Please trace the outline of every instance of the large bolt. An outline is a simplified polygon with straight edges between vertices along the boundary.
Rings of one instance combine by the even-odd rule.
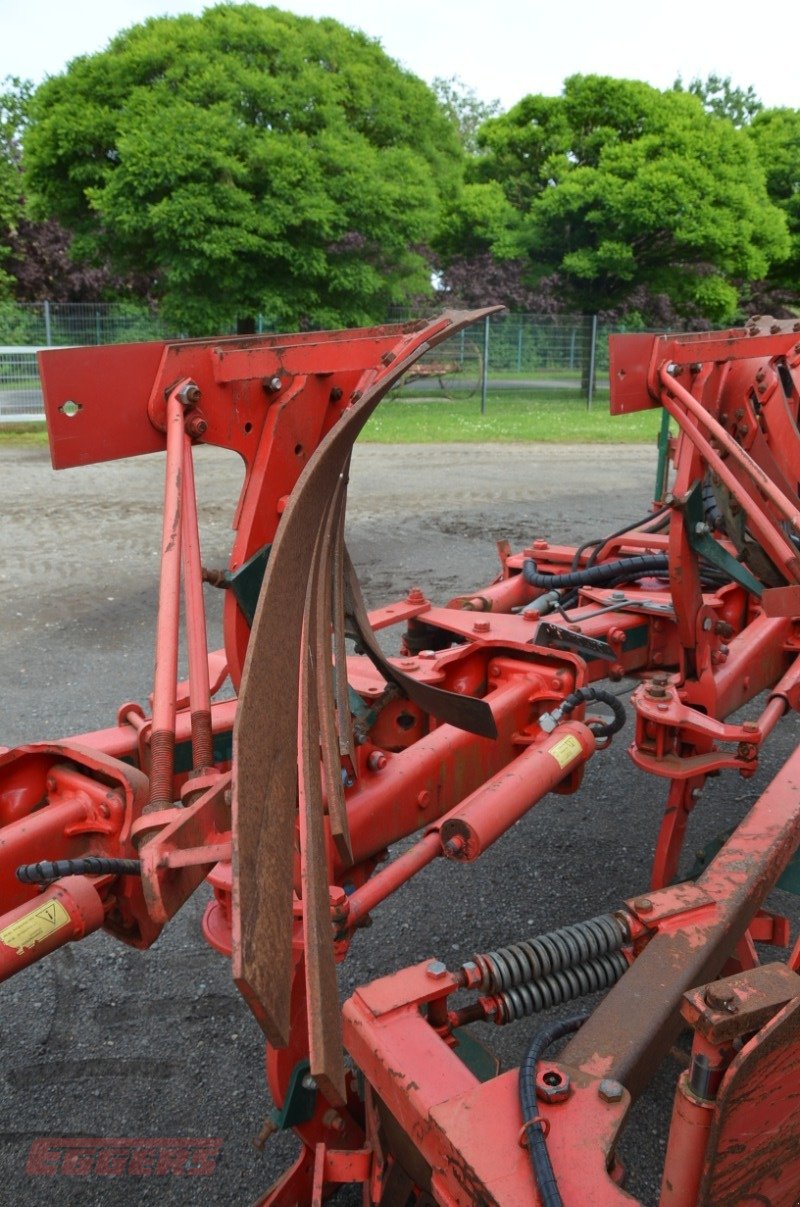
[[[428,975],[436,979],[440,979],[447,974],[447,967],[442,961],[434,960],[428,965],[426,970]]]
[[[253,1141],[254,1147],[259,1150],[263,1149],[269,1137],[279,1130],[279,1126],[272,1118],[268,1116],[259,1132]]]
[[[601,1099],[608,1103],[615,1103],[620,1101],[624,1094],[624,1088],[618,1081],[611,1079],[605,1078],[600,1081],[598,1088],[598,1093]]]
[[[707,1006],[714,1010],[722,1010],[724,1014],[736,1014],[738,1007],[736,1000],[736,994],[729,985],[713,985],[708,988],[703,996]]]
[[[728,1013],[736,1013],[738,1009],[735,992],[730,986],[722,985],[717,985],[708,988],[705,992],[704,999],[707,1005],[713,1010]]]

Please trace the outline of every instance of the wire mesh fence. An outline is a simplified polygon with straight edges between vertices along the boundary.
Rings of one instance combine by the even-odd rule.
[[[569,390],[590,403],[595,394],[608,389],[608,334],[626,327],[602,325],[591,315],[541,315],[512,313],[494,316],[433,349],[407,374],[394,397],[479,398],[485,408],[487,391],[521,392],[565,398]],[[134,342],[179,337],[181,333],[169,327],[156,312],[135,304],[38,303],[0,305],[0,423],[42,420],[43,406],[35,352],[46,347]],[[258,315],[256,330],[270,329],[268,321]]]

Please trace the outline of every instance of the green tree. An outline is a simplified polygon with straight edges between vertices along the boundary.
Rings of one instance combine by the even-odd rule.
[[[8,76],[0,84],[0,296],[9,295],[13,282],[12,277],[3,267],[10,253],[10,242],[18,227],[24,210],[21,164],[22,148],[22,137],[33,87],[31,82]]]
[[[76,234],[74,249],[89,259],[110,260],[121,273],[145,272],[167,318],[191,332],[204,332],[260,311],[282,327],[364,322],[384,317],[387,305],[430,289],[429,263],[421,248],[434,238],[442,203],[459,188],[463,155],[456,131],[428,87],[388,58],[376,42],[329,19],[317,21],[250,4],[221,5],[196,16],[152,19],[117,36],[103,53],[75,60],[63,75],[49,79],[36,92],[24,147],[28,186],[38,215],[56,217]]]
[[[435,77],[431,86],[440,104],[458,132],[463,148],[468,155],[478,154],[480,149],[476,134],[481,126],[488,118],[499,115],[501,109],[500,101],[496,99],[489,102],[482,101],[473,88],[465,83],[458,75],[448,77]]]
[[[674,90],[662,93],[643,83],[592,76],[568,78],[561,98],[527,97],[505,115],[488,121],[478,135],[485,151],[470,171],[480,181],[497,180],[521,217],[520,238],[529,260],[531,281],[558,275],[566,301],[586,312],[625,308],[644,295],[667,298],[681,313],[727,323],[739,309],[740,283],[764,278],[772,263],[787,257],[789,245],[784,214],[769,201],[763,170],[747,133],[706,113],[698,97]]]
[[[715,116],[726,118],[739,128],[749,124],[757,113],[762,110],[763,105],[752,86],[744,89],[733,85],[730,77],[721,77],[715,74],[711,74],[704,80],[698,77],[693,78],[685,90],[700,99],[706,112]],[[685,89],[679,76],[672,88],[679,92]]]
[[[764,284],[772,291],[778,290],[784,296],[778,300],[784,307],[788,304],[795,313],[800,305],[800,112],[787,108],[763,110],[756,114],[748,131],[765,173],[767,189],[771,201],[782,210],[786,218],[791,242],[790,255],[772,270],[769,281]],[[767,308],[776,306],[774,299],[767,299]]]

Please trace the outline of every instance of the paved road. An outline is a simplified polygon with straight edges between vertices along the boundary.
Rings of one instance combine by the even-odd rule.
[[[262,1155],[249,1144],[267,1110],[261,1034],[232,986],[228,964],[205,945],[197,927],[206,899],[202,892],[179,914],[152,951],[140,955],[97,935],[22,973],[0,989],[3,1094],[0,1100],[0,1200],[21,1207],[38,1205],[247,1204],[281,1170],[295,1146],[291,1136],[275,1137]],[[42,449],[1,449],[0,454],[0,668],[0,742],[11,744],[109,725],[121,700],[145,699],[149,690],[160,527],[161,457],[145,458],[53,474]],[[574,541],[609,531],[646,510],[655,452],[640,447],[474,446],[389,448],[366,444],[355,451],[349,523],[351,549],[372,605],[398,597],[418,582],[438,601],[486,582],[496,572],[494,541],[505,536],[517,547],[537,536]],[[595,914],[644,888],[664,791],[630,765],[622,741],[593,761],[578,796],[548,798],[474,866],[429,869],[378,912],[373,929],[360,934],[342,971],[342,989],[430,955],[457,964],[476,952]],[[31,1145],[39,1137],[217,1137],[223,1142],[217,1171],[209,1177],[57,1177],[25,1172]],[[623,1145],[633,1191],[654,1202],[676,1068],[670,1064],[635,1109],[636,1136]],[[236,458],[201,449],[198,461],[206,563],[223,565],[241,469]],[[739,817],[766,781],[766,771],[750,782],[720,777],[692,819],[691,849]],[[512,1029],[482,1028],[507,1063],[517,1061],[529,1033],[523,1023]],[[792,735],[777,736],[778,757]]]

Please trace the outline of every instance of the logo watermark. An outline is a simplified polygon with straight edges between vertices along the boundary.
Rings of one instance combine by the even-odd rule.
[[[28,1155],[25,1172],[31,1176],[108,1177],[136,1176],[140,1177],[187,1176],[208,1176],[214,1173],[223,1143],[222,1139],[198,1138],[141,1138],[50,1137],[33,1140]]]

